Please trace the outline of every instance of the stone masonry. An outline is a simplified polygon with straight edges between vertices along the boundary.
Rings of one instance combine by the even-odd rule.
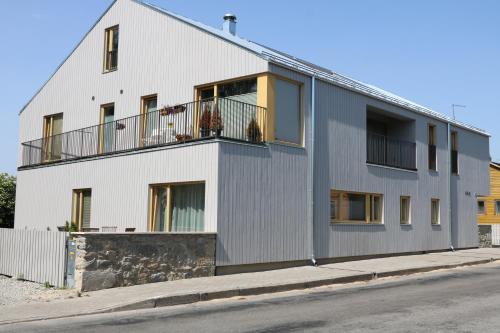
[[[479,225],[478,227],[479,247],[483,248],[492,247],[492,226],[490,225]]]
[[[216,235],[211,233],[74,233],[77,248],[76,255],[75,287],[81,291],[91,291],[109,288],[198,277],[214,276],[215,272],[215,251]]]

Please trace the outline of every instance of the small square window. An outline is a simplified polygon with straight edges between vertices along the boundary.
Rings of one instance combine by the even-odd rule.
[[[483,200],[479,200],[478,203],[478,214],[483,215],[487,214],[486,213],[485,202]]]

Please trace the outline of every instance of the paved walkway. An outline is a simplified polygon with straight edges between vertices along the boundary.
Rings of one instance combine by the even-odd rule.
[[[487,248],[418,255],[393,257],[337,263],[316,267],[306,266],[272,271],[221,276],[164,282],[130,287],[109,289],[83,294],[80,298],[60,300],[44,303],[35,303],[13,306],[0,306],[0,325],[10,323],[67,317],[98,313],[149,308],[190,303],[214,299],[259,294],[358,281],[366,281],[379,277],[394,276],[462,266],[479,264],[500,260],[500,248]]]

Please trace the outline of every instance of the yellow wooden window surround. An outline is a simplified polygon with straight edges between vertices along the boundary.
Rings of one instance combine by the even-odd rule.
[[[100,125],[99,129],[98,148],[98,153],[100,154],[104,152],[104,125],[105,113],[108,108],[113,107],[114,107],[114,103],[109,103],[107,104],[101,105],[100,110]]]
[[[439,199],[431,199],[431,224],[434,225],[439,225],[440,223],[440,203]]]
[[[150,101],[155,100],[157,101],[158,95],[156,94],[149,94],[151,95],[141,96],[140,115],[141,115],[140,120],[140,131],[139,135],[140,135],[139,145],[140,147],[144,146],[144,140],[146,136],[147,119],[147,106]]]
[[[57,114],[49,115],[44,117],[43,120],[43,127],[44,149],[45,155],[44,153],[43,160],[44,162],[49,161],[51,160],[51,156],[52,154],[51,150],[53,137],[54,133],[53,134],[54,119],[60,117],[62,118],[63,113],[59,113]]]
[[[351,224],[382,224],[383,204],[383,194],[378,194],[362,192],[343,191],[335,190],[331,190],[330,199],[331,201],[334,195],[338,193],[338,217],[342,216],[342,212],[343,208],[342,201],[343,194],[365,195],[365,221],[351,220],[343,220],[338,218],[334,219],[330,218],[332,224],[340,224],[344,223]],[[379,204],[378,211],[375,211],[375,203],[374,205],[376,199],[380,200]],[[378,215],[378,219],[374,220],[370,218],[376,214]]]
[[[112,68],[111,67],[111,60],[109,56],[109,53],[116,50],[113,49],[113,40],[115,32],[116,31],[118,31],[119,27],[118,25],[105,29],[105,38],[104,59],[104,71],[111,71],[116,70],[116,67]]]
[[[83,217],[83,209],[84,193],[88,191],[90,191],[90,189],[80,189],[76,190],[73,190],[72,217],[72,221],[76,226],[78,231],[81,231],[82,227]]]

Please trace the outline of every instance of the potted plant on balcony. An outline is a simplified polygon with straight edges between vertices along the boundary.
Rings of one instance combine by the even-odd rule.
[[[246,130],[248,141],[253,142],[261,142],[262,140],[262,133],[258,124],[255,118],[252,118]]]
[[[211,121],[211,114],[209,105],[207,103],[204,108],[200,121],[200,129],[201,137],[206,137],[210,135]]]
[[[220,136],[224,128],[223,123],[223,121],[219,111],[217,107],[211,118],[211,125],[210,127],[212,131],[213,132],[217,135],[215,136]]]

